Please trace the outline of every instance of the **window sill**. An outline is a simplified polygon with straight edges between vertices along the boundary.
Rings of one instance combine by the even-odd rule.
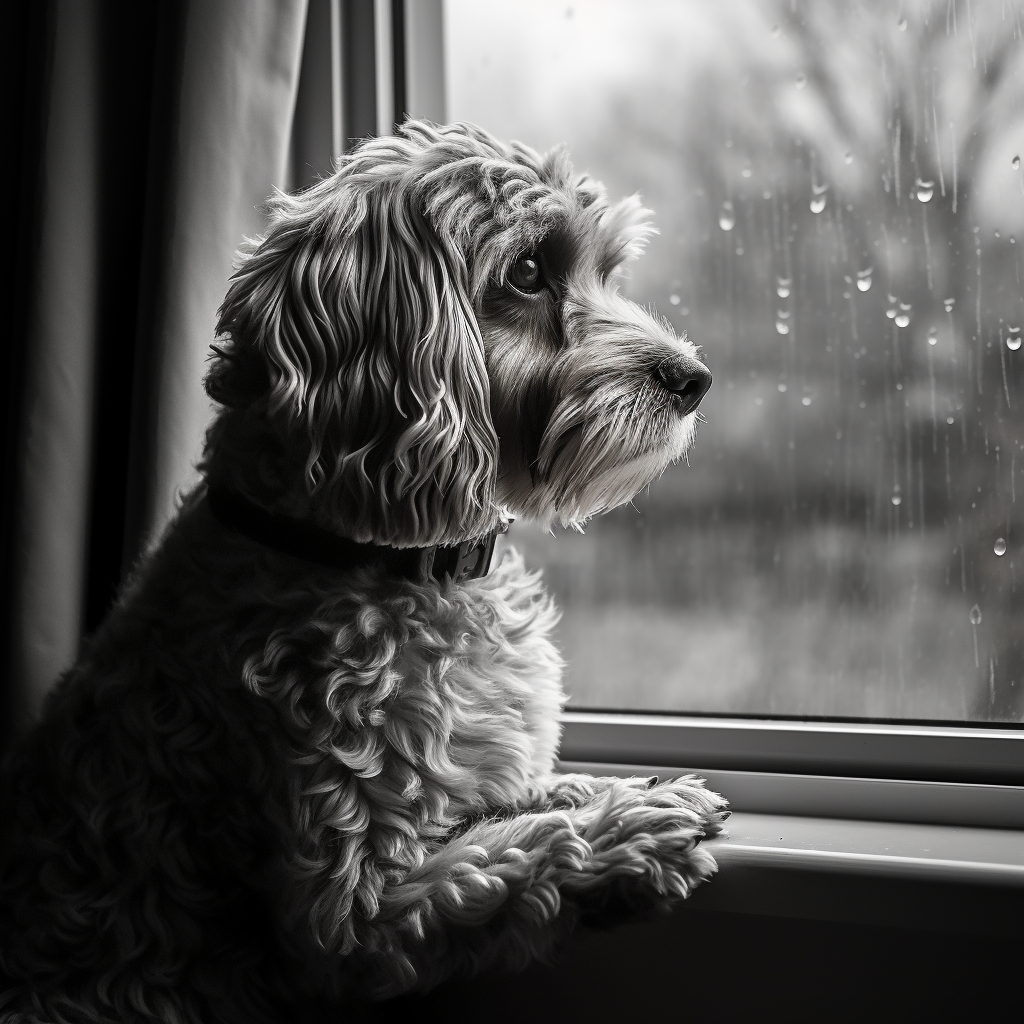
[[[710,883],[699,887],[685,906],[702,910],[1002,936],[1016,939],[1024,910],[1024,788],[819,777],[696,770],[712,787],[728,797],[734,811],[727,824],[728,837],[708,842],[720,869]],[[624,776],[659,774],[662,779],[680,774],[680,768],[562,761],[562,770]],[[981,827],[986,820],[1004,827]]]
[[[941,882],[990,885],[1024,889],[1024,832],[1018,831],[915,824],[800,817],[737,812],[728,820],[728,837],[708,842],[723,871],[731,865],[749,865]]]
[[[561,770],[597,775],[644,776],[656,774],[665,779],[689,772],[704,778],[709,788],[725,795],[734,811],[816,818],[853,819],[881,822],[948,825],[995,829],[1024,829],[1024,786],[883,779],[752,771],[721,770],[647,763],[635,764],[561,760]]]
[[[562,757],[567,760],[623,764],[650,763],[705,770],[982,784],[998,786],[1024,786],[1024,728],[980,727],[937,724],[845,722],[726,718],[568,710],[563,713]]]

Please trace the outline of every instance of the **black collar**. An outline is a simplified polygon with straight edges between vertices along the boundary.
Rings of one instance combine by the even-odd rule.
[[[207,490],[207,502],[212,513],[222,525],[274,550],[323,565],[344,569],[381,564],[389,573],[418,582],[425,582],[431,578],[441,581],[447,576],[456,582],[482,577],[488,573],[497,534],[505,531],[506,527],[499,527],[485,536],[465,541],[458,545],[417,548],[401,548],[356,542],[306,522],[264,508],[235,491],[222,486],[212,485]]]

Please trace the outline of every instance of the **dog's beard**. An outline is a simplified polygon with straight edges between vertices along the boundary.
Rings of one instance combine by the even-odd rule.
[[[654,367],[666,348],[647,339],[610,342],[606,340],[561,353],[551,361],[523,359],[516,372],[509,372],[512,359],[496,360],[503,369],[491,379],[501,441],[499,496],[513,514],[523,515],[546,524],[579,525],[592,516],[625,503],[686,453],[694,441],[697,413],[682,415],[677,400],[655,380]],[[693,347],[677,340],[672,351]]]
[[[576,526],[593,516],[627,502],[688,450],[694,439],[696,415],[680,416],[666,401],[643,397],[642,392],[629,402],[619,403],[619,408],[586,409],[587,419],[579,423],[566,409],[545,431],[539,461],[526,473],[512,474],[503,480],[507,485],[502,497],[511,510],[546,524],[553,522]]]

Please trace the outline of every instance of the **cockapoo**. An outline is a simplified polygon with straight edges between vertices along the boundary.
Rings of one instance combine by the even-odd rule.
[[[371,139],[341,161],[337,173],[299,195],[275,195],[267,235],[244,252],[222,307],[207,390],[221,407],[207,434],[201,482],[129,581],[111,613],[49,697],[41,720],[8,758],[2,778],[0,877],[0,1019],[8,1021],[259,1021],[284,1019],[304,1001],[328,1005],[428,988],[455,972],[519,968],[577,924],[672,905],[715,869],[700,840],[720,833],[725,803],[696,780],[626,780],[557,773],[562,663],[548,636],[557,616],[539,581],[512,551],[487,571],[494,535],[512,515],[571,525],[626,501],[689,448],[710,375],[693,344],[615,290],[616,269],[639,253],[651,228],[636,197],[610,206],[600,185],[573,173],[565,154],[504,145],[474,126],[407,123],[397,137]]]

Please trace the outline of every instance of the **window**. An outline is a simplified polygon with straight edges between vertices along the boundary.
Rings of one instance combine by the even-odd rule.
[[[689,465],[674,467],[630,505],[593,521],[584,533],[549,536],[521,522],[511,536],[558,597],[571,707],[808,717],[1019,722],[1024,712],[1024,171],[1024,6],[1000,0],[889,3],[631,0],[445,0],[447,114],[541,148],[567,141],[575,162],[620,195],[640,190],[660,232],[623,287],[633,299],[651,304],[704,348],[715,378]]]

